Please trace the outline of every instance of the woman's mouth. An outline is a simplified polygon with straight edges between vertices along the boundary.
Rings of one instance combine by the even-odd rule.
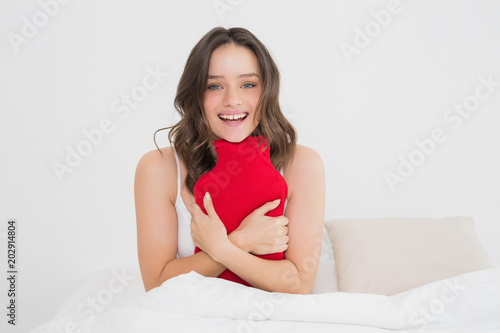
[[[244,121],[248,115],[248,113],[246,112],[241,112],[243,113],[225,114],[218,114],[218,117],[224,122],[228,124],[236,124],[240,123]]]

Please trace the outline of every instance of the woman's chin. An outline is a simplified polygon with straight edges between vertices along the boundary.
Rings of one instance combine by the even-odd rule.
[[[246,132],[230,133],[220,133],[216,134],[214,133],[216,138],[222,139],[229,142],[234,143],[238,143],[244,140],[249,136],[250,136],[253,131],[244,131]]]
[[[242,141],[248,137],[248,134],[247,136],[243,136],[239,135],[241,136],[224,136],[219,138],[222,139],[228,142],[234,143],[238,143]]]

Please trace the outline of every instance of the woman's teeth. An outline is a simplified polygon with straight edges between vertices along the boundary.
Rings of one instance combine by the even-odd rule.
[[[247,113],[242,113],[240,114],[220,114],[219,117],[220,119],[225,120],[240,120],[244,119],[247,115]]]

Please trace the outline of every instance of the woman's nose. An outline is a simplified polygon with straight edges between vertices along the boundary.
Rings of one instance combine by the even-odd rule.
[[[227,88],[225,92],[224,99],[224,106],[226,107],[237,106],[242,104],[240,93],[238,88]]]

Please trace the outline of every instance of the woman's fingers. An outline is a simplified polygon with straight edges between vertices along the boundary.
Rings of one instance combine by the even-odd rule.
[[[284,216],[277,216],[279,217],[275,217],[271,218],[273,219],[272,223],[273,223],[275,227],[284,228],[286,228],[286,231],[288,231],[288,227],[287,226],[289,222],[288,218]]]
[[[191,214],[193,216],[203,214],[203,215],[207,215],[211,218],[218,218],[218,214],[217,214],[213,205],[213,201],[211,200],[210,193],[206,192],[203,198],[203,202],[205,210],[206,210],[207,214],[204,214],[204,213],[200,207],[194,201],[192,204],[189,208],[188,210]]]
[[[281,228],[282,234],[282,235],[286,236],[288,233],[288,227],[284,226]]]
[[[218,216],[214,209],[213,202],[209,193],[210,192],[206,192],[203,199],[204,203],[205,210],[207,211],[207,215],[211,218],[215,218],[214,217],[218,218]]]
[[[288,225],[289,221],[289,219],[288,218],[284,216],[280,216],[279,219],[280,217],[280,221],[285,228]]]
[[[191,222],[191,235],[195,246],[196,246],[209,255],[217,253],[219,248],[223,245],[224,241],[227,240],[227,232],[224,225],[218,216],[216,212],[209,194],[207,192],[203,199],[203,203],[207,214],[204,213],[203,210],[196,205],[191,208],[193,212]]]
[[[279,199],[269,202],[266,203],[257,209],[261,215],[264,215],[270,211],[274,209],[279,205],[281,200]]]
[[[275,244],[271,246],[272,252],[272,253],[283,252],[288,249],[288,241],[284,241]]]

